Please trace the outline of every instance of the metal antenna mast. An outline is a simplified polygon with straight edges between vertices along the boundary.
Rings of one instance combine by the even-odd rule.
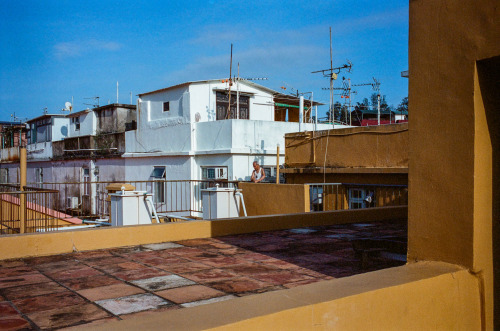
[[[333,94],[334,88],[334,82],[337,78],[339,73],[344,69],[350,72],[352,68],[352,64],[348,59],[346,64],[339,67],[333,67],[333,58],[332,43],[332,39],[331,26],[329,30],[330,32],[330,69],[317,70],[310,73],[322,73],[324,77],[328,77],[330,80],[330,92],[329,121],[331,121],[334,127],[334,92]]]
[[[356,84],[352,86],[372,86],[372,89],[377,92],[377,115],[378,125],[380,125],[380,98],[381,100],[380,91],[380,81],[379,81],[374,77],[372,77],[373,81],[372,83],[366,83]]]
[[[229,119],[231,116],[231,95],[232,77],[232,58],[233,48],[233,44],[231,44],[231,48],[230,63],[230,67],[229,82],[229,86],[228,95],[229,93],[228,100],[228,109],[226,119]]]
[[[95,104],[84,103],[85,105],[89,105],[93,107],[94,108],[98,108],[99,106],[99,101],[100,97],[98,96],[94,97],[90,97],[86,98],[83,99],[87,99],[96,100],[97,102],[97,104],[93,103]]]

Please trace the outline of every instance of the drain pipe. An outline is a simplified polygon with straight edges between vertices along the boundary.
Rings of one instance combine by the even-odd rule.
[[[159,223],[160,223],[156,210],[153,203],[152,198],[147,196],[147,193],[144,194],[144,199],[150,203],[152,210],[153,213],[154,211],[154,216],[158,224]],[[151,223],[153,223],[152,221]]]
[[[247,217],[247,213],[244,200],[243,194],[235,189],[234,194],[234,196],[239,196],[241,200],[241,203],[243,208],[244,216]]]

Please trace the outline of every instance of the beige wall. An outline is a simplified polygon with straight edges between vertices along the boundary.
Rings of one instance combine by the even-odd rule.
[[[248,216],[263,215],[288,214],[306,212],[310,211],[309,185],[278,184],[258,183],[248,183],[240,182],[238,185],[242,191]]]
[[[299,166],[336,167],[408,167],[408,125],[405,123],[389,125],[368,127],[361,127],[324,131],[291,133],[285,135],[285,163],[291,167]]]
[[[408,173],[385,173],[381,172],[377,173],[325,173],[327,174],[319,173],[313,173],[301,172],[293,173],[286,173],[286,179],[287,183],[294,184],[317,183],[352,183],[367,184],[408,185]],[[305,168],[300,170],[306,170]]]
[[[498,148],[494,152],[493,145],[498,146],[498,88],[498,59],[486,64],[482,60],[500,55],[500,8],[498,0],[442,0],[438,1],[414,0],[410,2],[409,67],[409,107],[415,113],[409,124],[410,133],[409,196],[409,260],[440,260],[465,266],[478,276],[484,287],[482,318],[486,329],[493,329],[493,260],[493,243],[499,241],[498,228],[498,212],[493,223],[493,209],[492,191],[498,184],[498,171],[493,172],[493,160],[498,159]],[[476,68],[484,63],[484,72],[477,74]],[[496,315],[500,317],[499,302],[496,297]],[[497,265],[496,282],[500,282]],[[500,327],[498,319],[496,326]]]

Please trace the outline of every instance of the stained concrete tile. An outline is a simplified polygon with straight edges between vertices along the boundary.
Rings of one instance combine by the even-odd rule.
[[[67,289],[54,282],[48,282],[44,283],[34,284],[13,287],[7,288],[3,290],[3,294],[7,299],[12,300],[20,299],[28,297],[32,297],[41,295],[45,295],[53,293],[62,292],[67,291]]]
[[[173,288],[195,284],[195,282],[177,275],[169,275],[165,276],[151,278],[132,281],[133,284],[150,291],[158,291]]]
[[[145,266],[139,263],[126,260],[123,262],[115,263],[96,266],[96,268],[107,273],[115,273],[128,271],[133,270],[142,269],[146,268]]]
[[[203,254],[206,252],[202,249],[201,249],[190,247],[182,247],[180,248],[175,248],[165,251],[169,254],[177,255],[177,256],[189,258],[187,257],[192,256]]]
[[[4,261],[0,261],[0,268],[6,268],[15,267],[26,266],[26,263],[22,260],[2,260]]]
[[[264,254],[255,252],[248,251],[247,253],[241,254],[238,255],[238,258],[243,259],[249,261],[261,261],[272,260],[276,260],[275,258],[269,255]]]
[[[165,271],[152,268],[142,268],[144,269],[139,269],[122,272],[118,273],[114,273],[113,276],[123,280],[128,281],[144,279],[169,275],[170,273]]]
[[[122,281],[107,275],[98,275],[96,276],[63,280],[60,282],[65,286],[66,286],[75,291],[87,289],[104,286],[122,283]]]
[[[13,306],[8,302],[0,302],[0,318],[16,316],[19,315],[19,314]]]
[[[169,302],[159,297],[152,294],[138,294],[136,295],[128,296],[115,299],[111,299],[96,301],[97,304],[102,307],[116,315],[128,314],[141,311],[152,309],[157,309],[163,306],[169,305]]]
[[[96,258],[92,258],[85,260],[82,261],[87,265],[99,268],[99,267],[103,266],[112,265],[116,265],[120,263],[130,262],[125,258],[120,256],[116,256],[110,255],[111,256],[107,256]]]
[[[224,301],[236,298],[236,296],[232,295],[227,295],[225,296],[219,297],[203,300],[192,302],[181,304],[181,306],[187,308],[201,305],[210,304],[212,303]]]
[[[7,318],[0,317],[0,330],[4,331],[25,330],[31,330],[33,329],[28,321],[23,318],[19,315],[18,316],[6,317]]]
[[[36,274],[30,274],[22,276],[16,276],[10,277],[0,278],[0,289],[5,288],[30,284],[41,283],[46,282],[50,282],[51,280],[45,276],[39,273],[34,273]]]
[[[248,276],[252,276],[252,275],[265,273],[272,272],[280,269],[276,268],[278,267],[257,263],[250,263],[236,265],[223,268],[223,269],[231,272],[238,275]]]
[[[246,262],[245,260],[234,257],[226,256],[220,256],[212,258],[208,258],[197,260],[200,262],[211,266],[220,268],[222,267],[235,265],[244,263]]]
[[[182,247],[182,245],[170,242],[165,242],[167,243],[161,243],[142,245],[142,246],[144,249],[156,251],[157,250],[164,250],[173,248],[177,248]]]
[[[297,234],[308,234],[316,232],[317,230],[305,228],[295,228],[297,229],[293,229],[289,230],[289,232]]]
[[[247,277],[238,277],[227,280],[217,282],[209,283],[209,286],[221,291],[228,293],[237,293],[250,292],[272,286],[271,282],[266,282],[257,280]]]
[[[210,298],[217,297],[225,295],[225,293],[209,287],[201,285],[193,285],[191,286],[187,286],[170,289],[157,292],[155,294],[175,303],[179,304],[196,301],[209,299]]]
[[[39,272],[33,268],[29,266],[18,266],[16,267],[4,268],[0,269],[0,278],[10,277],[15,276],[20,276],[28,274],[37,273]]]
[[[192,247],[199,246],[208,245],[214,242],[207,238],[202,238],[204,239],[193,239],[178,241],[175,243],[185,246]]]
[[[69,291],[50,294],[14,300],[12,301],[21,312],[25,314],[29,314],[34,312],[38,312],[52,309],[81,304],[85,303],[85,300],[80,297],[74,293]]]
[[[258,280],[276,285],[282,285],[288,283],[292,283],[313,278],[313,277],[305,275],[300,273],[287,270],[281,270],[275,271],[254,275],[252,277]]]
[[[157,265],[156,267],[173,273],[180,274],[199,271],[213,268],[213,267],[202,263],[196,262],[187,262],[183,263],[171,264],[161,265]]]
[[[43,311],[35,312],[27,315],[36,325],[42,329],[53,329],[65,327],[83,323],[87,323],[96,320],[102,319],[110,316],[107,312],[92,304],[86,304],[69,306]]]
[[[75,253],[73,254],[73,258],[77,259],[78,260],[90,260],[101,259],[107,257],[111,257],[113,256],[109,250],[97,250],[95,251],[90,251]]]
[[[55,255],[39,257],[30,258],[24,259],[24,262],[29,265],[41,265],[41,264],[57,262],[72,260],[74,259],[72,255],[70,254],[62,254],[58,255]]]
[[[80,278],[93,276],[102,275],[102,272],[99,271],[93,268],[87,266],[84,266],[80,267],[76,267],[68,270],[64,270],[55,272],[46,272],[46,275],[54,279],[58,280],[62,280],[76,278]]]
[[[144,293],[144,291],[136,287],[123,283],[100,287],[99,287],[77,291],[77,293],[91,301],[95,301],[120,297],[127,296],[135,294]]]
[[[122,315],[120,315],[120,318],[124,320],[130,319],[134,319],[136,318],[145,316],[146,317],[157,314],[157,313],[166,311],[170,310],[174,310],[181,309],[181,306],[177,305],[167,305],[169,306],[164,306],[159,308],[133,313]]]
[[[192,280],[196,282],[202,283],[218,281],[225,280],[236,277],[236,274],[227,270],[219,269],[209,269],[203,270],[197,272],[181,274],[182,276]]]

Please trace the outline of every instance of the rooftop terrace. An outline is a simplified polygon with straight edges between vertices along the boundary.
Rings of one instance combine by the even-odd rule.
[[[396,260],[400,253],[406,256],[406,222],[401,220],[379,223],[332,225],[169,242],[14,260],[0,261],[0,330],[37,329],[55,329],[84,324],[91,326],[166,310],[180,309],[272,291],[277,291],[312,283],[400,265],[406,262]],[[397,252],[403,246],[405,252]]]

